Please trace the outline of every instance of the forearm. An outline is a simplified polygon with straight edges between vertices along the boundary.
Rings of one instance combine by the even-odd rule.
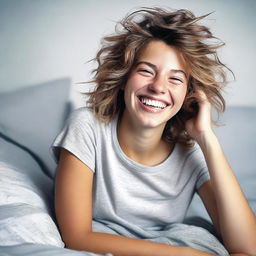
[[[254,255],[255,254],[256,240],[256,223],[254,214],[249,205],[232,170],[228,163],[216,136],[215,134],[210,132],[201,136],[198,142],[204,154],[209,170],[216,198],[217,207],[220,231],[225,245],[230,252],[243,252]]]
[[[102,254],[111,253],[115,256],[178,256],[208,256],[213,255],[187,247],[173,246],[165,244],[131,238],[115,235],[95,232],[91,232],[83,237],[75,240],[67,244],[66,242],[66,247],[73,249],[89,251],[90,252]]]

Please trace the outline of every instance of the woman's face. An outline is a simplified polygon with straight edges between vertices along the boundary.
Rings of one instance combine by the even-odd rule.
[[[130,120],[129,121],[145,128],[164,127],[167,121],[175,115],[180,109],[183,103],[187,90],[188,78],[188,74],[186,66],[181,54],[177,49],[168,45],[162,41],[151,41],[143,48],[133,69],[131,72],[124,89],[125,110],[123,115]]]

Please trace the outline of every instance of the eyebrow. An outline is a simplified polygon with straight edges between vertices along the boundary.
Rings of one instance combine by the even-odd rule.
[[[147,65],[156,71],[158,70],[157,66],[149,62],[145,61],[141,61],[137,62],[135,66],[137,67],[138,65],[143,64]],[[187,77],[187,73],[186,75],[185,71],[178,69],[172,69],[169,71],[176,73],[180,73],[184,75],[186,79],[188,79]]]

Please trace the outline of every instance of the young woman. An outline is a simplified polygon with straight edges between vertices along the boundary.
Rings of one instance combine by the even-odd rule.
[[[256,223],[254,215],[225,157],[218,140],[212,129],[211,106],[223,111],[225,102],[221,95],[221,89],[226,84],[225,67],[219,60],[216,51],[222,44],[216,44],[216,39],[206,27],[197,23],[206,16],[196,17],[188,10],[171,11],[158,8],[145,8],[128,15],[121,23],[122,27],[116,34],[105,38],[103,45],[96,58],[98,63],[94,81],[96,85],[95,90],[90,93],[89,106],[74,111],[65,126],[52,145],[52,150],[57,162],[55,205],[57,219],[61,234],[67,248],[82,250],[98,253],[111,253],[116,256],[209,255],[256,255]],[[195,192],[199,194],[212,220],[216,232],[222,241],[223,245],[214,236],[204,229],[183,223],[188,207]]]

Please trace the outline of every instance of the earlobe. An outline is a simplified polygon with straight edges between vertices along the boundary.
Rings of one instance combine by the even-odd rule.
[[[123,83],[120,88],[120,91],[124,91],[126,86],[126,85],[127,84]]]

